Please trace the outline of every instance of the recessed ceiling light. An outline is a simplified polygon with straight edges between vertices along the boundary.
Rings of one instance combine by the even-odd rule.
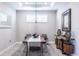
[[[52,6],[56,3],[54,2],[52,2],[51,5]]]
[[[43,7],[47,7],[51,5],[51,2],[22,2],[18,4],[22,7],[36,7],[34,8]]]

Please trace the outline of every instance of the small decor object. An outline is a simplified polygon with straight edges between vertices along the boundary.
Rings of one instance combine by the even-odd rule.
[[[66,10],[62,15],[63,17],[62,24],[62,28],[63,32],[67,27],[70,32],[71,30],[71,9]]]
[[[32,35],[34,36],[32,37],[36,38],[40,35],[37,35],[36,33]]]
[[[60,38],[57,38],[61,36],[61,29],[59,29],[58,28],[57,33],[55,40],[56,48],[59,49],[62,41]],[[62,48],[61,47],[61,49],[62,49]]]
[[[58,29],[57,31],[57,35],[60,36],[61,34],[61,29]]]
[[[68,42],[71,38],[71,31],[68,31],[70,30],[66,27],[64,30],[65,34],[64,35],[67,41],[68,39]]]
[[[66,38],[70,39],[71,35],[70,36],[70,32],[66,32],[65,34]]]

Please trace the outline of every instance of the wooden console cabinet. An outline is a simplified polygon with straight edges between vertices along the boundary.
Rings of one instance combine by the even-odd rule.
[[[61,40],[60,38],[56,38],[55,40],[56,48],[61,50],[62,52],[62,54],[71,55],[73,52],[74,54],[74,47],[73,43],[69,42],[71,41],[64,40],[61,36]]]
[[[65,42],[64,40],[63,45],[62,53],[68,55],[72,55],[70,54],[74,53],[74,45],[72,43],[68,42]]]
[[[62,36],[58,37],[55,39],[56,48],[62,50],[63,48],[63,39],[60,37]]]
[[[62,39],[58,39],[58,41],[57,48],[61,50],[63,49],[62,43],[63,45],[63,40]]]
[[[59,37],[55,39],[56,48],[58,49],[62,49],[63,40]]]

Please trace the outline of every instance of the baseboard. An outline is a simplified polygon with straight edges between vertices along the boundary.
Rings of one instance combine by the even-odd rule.
[[[20,42],[16,42],[16,44],[22,44],[22,41],[18,41]]]
[[[15,43],[4,49],[0,52],[0,56],[2,54],[11,48],[15,45],[17,44],[21,44],[21,42],[15,42]]]

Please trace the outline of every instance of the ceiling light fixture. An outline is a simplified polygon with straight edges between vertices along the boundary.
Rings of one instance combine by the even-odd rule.
[[[37,5],[37,8],[40,7],[47,7],[51,5],[51,2],[22,2],[18,4],[22,7],[35,7],[35,9]]]

